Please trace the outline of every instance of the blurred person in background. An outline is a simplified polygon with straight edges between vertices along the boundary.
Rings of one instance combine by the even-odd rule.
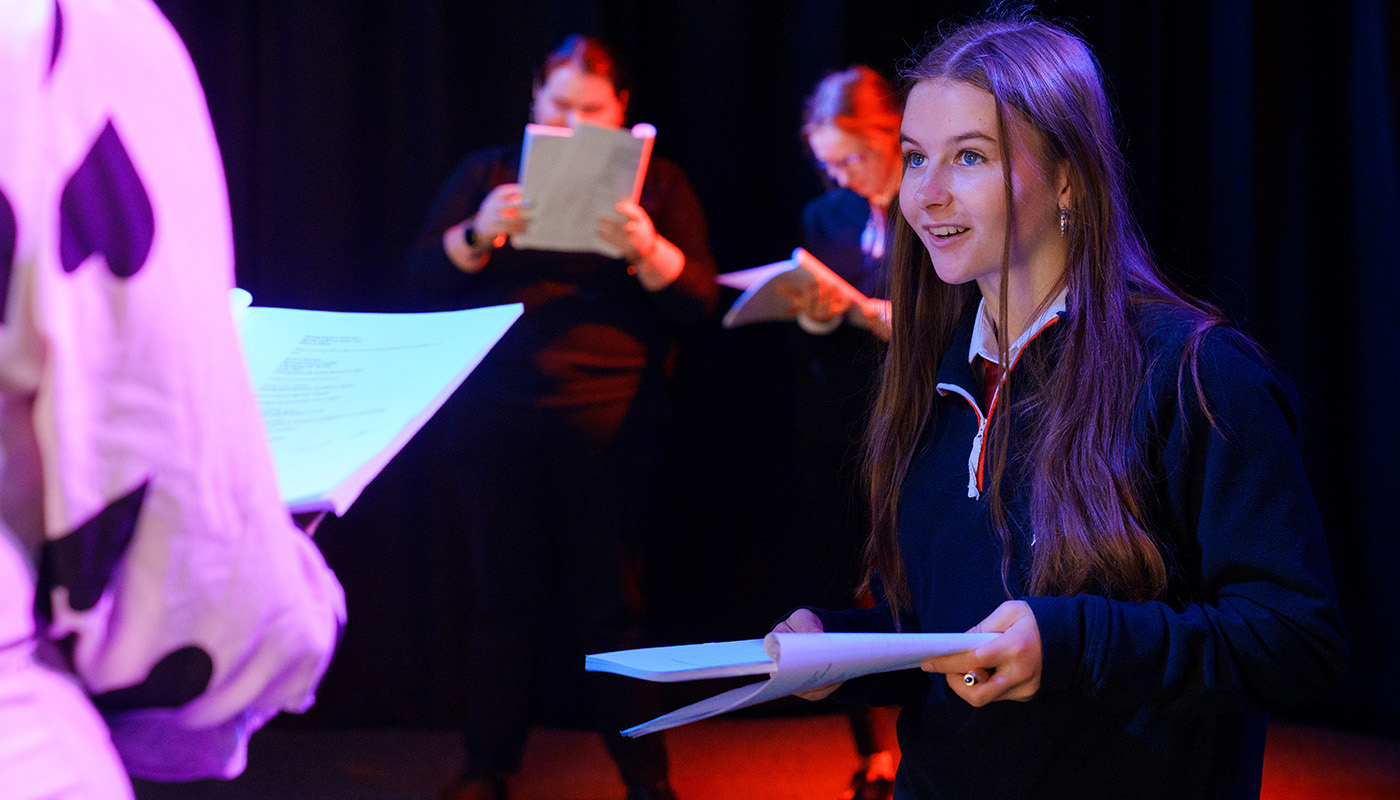
[[[661,738],[624,739],[618,732],[659,712],[655,686],[582,671],[583,654],[639,646],[641,631],[640,553],[651,525],[665,460],[672,409],[665,363],[680,328],[704,320],[716,303],[715,269],[700,203],[681,169],[663,157],[652,155],[639,202],[618,202],[617,213],[598,220],[598,235],[621,250],[622,257],[516,248],[509,238],[531,224],[519,182],[520,143],[473,152],[460,163],[440,190],[410,258],[410,277],[422,308],[460,308],[523,302],[523,315],[496,345],[446,410],[454,429],[444,451],[456,474],[471,572],[466,762],[461,777],[442,793],[453,800],[504,797],[531,727],[530,709],[551,630],[570,636],[567,674],[580,673],[593,719],[603,734],[632,800],[673,797]],[[574,34],[545,59],[534,88],[532,121],[552,126],[623,126],[631,87],[615,54],[598,39]]]

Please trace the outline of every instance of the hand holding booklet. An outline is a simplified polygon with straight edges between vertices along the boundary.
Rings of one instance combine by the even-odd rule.
[[[595,252],[616,258],[622,253],[597,235],[598,220],[606,215],[617,216],[616,203],[625,200],[639,200],[656,131],[650,124],[640,123],[629,130],[615,130],[582,123],[574,128],[527,124],[520,171],[523,198],[530,211],[530,222],[525,231],[512,235],[512,243],[516,248],[577,252]]]
[[[975,649],[999,635],[992,633],[771,633],[763,639],[639,649],[587,655],[584,668],[654,681],[669,682],[752,675],[769,675],[768,680],[731,690],[622,731],[625,736],[633,737],[682,725],[767,701],[870,674],[914,668],[929,657]]]
[[[718,283],[743,290],[743,294],[735,301],[722,320],[723,327],[730,328],[760,322],[791,320],[797,315],[790,295],[802,293],[819,284],[826,284],[851,302],[846,318],[859,322],[862,307],[871,302],[866,296],[802,247],[793,249],[790,259],[744,270],[721,274],[717,278]]]

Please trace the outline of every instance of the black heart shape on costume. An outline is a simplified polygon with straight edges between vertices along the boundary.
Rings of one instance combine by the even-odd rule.
[[[73,610],[83,611],[91,609],[98,601],[105,590],[118,562],[126,551],[133,536],[149,481],[129,493],[115,500],[91,519],[63,537],[46,543],[41,561],[38,598],[41,602],[40,611],[47,615],[48,607],[46,601],[54,587],[62,586],[68,589],[68,604]]]
[[[60,256],[64,273],[71,273],[93,254],[102,253],[113,276],[127,279],[143,268],[153,243],[155,222],[151,202],[140,177],[112,123],[109,119],[81,164],[65,186],[60,203]]]
[[[49,76],[51,77],[54,71],[59,55],[61,49],[63,34],[63,19],[61,5],[57,0],[54,1],[54,28],[49,67]]]
[[[169,653],[153,666],[145,679],[139,684],[94,695],[92,699],[95,705],[104,712],[119,712],[137,709],[178,707],[196,698],[207,689],[213,672],[213,661],[207,652],[197,646],[186,646]]]
[[[17,223],[13,209],[3,191],[0,191],[0,324],[5,318],[6,302],[17,244]]]

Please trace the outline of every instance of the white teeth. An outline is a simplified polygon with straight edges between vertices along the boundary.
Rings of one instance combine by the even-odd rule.
[[[947,237],[967,231],[967,228],[961,227],[944,226],[930,229],[932,234],[939,237]]]

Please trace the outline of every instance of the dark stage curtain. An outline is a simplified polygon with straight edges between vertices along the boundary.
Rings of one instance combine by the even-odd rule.
[[[533,66],[565,33],[581,29],[615,42],[637,75],[631,116],[658,126],[657,150],[686,168],[705,205],[722,270],[780,260],[796,245],[800,206],[822,189],[798,133],[802,97],[825,72],[862,60],[890,74],[942,19],[980,12],[983,3],[880,0],[754,3],[747,0],[524,0],[507,4],[434,0],[158,0],[189,47],[203,80],[227,168],[241,284],[262,304],[353,310],[403,309],[401,260],[437,188],[457,159],[478,146],[515,141],[527,120]],[[1299,386],[1307,409],[1305,451],[1326,520],[1352,644],[1350,673],[1334,699],[1297,713],[1333,723],[1400,735],[1400,696],[1390,688],[1400,666],[1395,620],[1400,618],[1400,528],[1389,496],[1400,484],[1396,422],[1400,205],[1396,121],[1400,9],[1382,0],[1259,3],[1194,0],[1066,1],[1041,3],[1043,14],[1072,22],[1094,45],[1110,78],[1146,235],[1174,279],[1223,306]],[[347,586],[351,617],[344,645],[309,722],[433,724],[454,722],[460,711],[462,567],[448,489],[430,448],[415,441],[344,518],[324,524],[317,538]],[[723,334],[714,326],[693,335],[681,371],[681,410],[689,425],[675,472],[679,489],[657,563],[663,574],[663,636],[755,637],[800,598],[782,595],[783,556],[802,539],[752,488],[770,464],[728,462],[726,448],[766,434],[761,410],[784,401],[782,379],[761,356],[774,333]],[[713,495],[727,481],[750,488]]]

